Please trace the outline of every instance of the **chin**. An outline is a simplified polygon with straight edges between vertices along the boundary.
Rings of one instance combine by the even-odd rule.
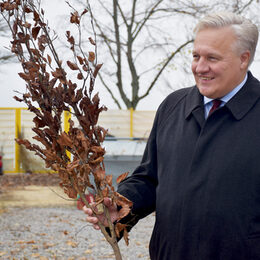
[[[214,94],[210,92],[208,87],[199,86],[198,89],[201,95],[205,96],[209,98],[213,98]]]

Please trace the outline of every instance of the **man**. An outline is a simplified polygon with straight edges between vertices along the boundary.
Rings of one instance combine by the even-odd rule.
[[[232,13],[219,13],[210,15],[201,20],[195,29],[192,69],[196,83],[194,87],[179,90],[169,95],[159,107],[141,164],[132,175],[119,186],[118,191],[133,202],[132,215],[140,219],[155,211],[156,221],[150,244],[150,255],[152,260],[260,260],[260,82],[247,70],[253,60],[258,38],[258,29],[250,21]],[[91,216],[91,210],[85,208],[88,221],[95,224],[98,220]],[[116,211],[112,215],[116,220]]]

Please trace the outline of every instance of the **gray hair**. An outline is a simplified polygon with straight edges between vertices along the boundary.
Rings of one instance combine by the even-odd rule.
[[[210,14],[205,17],[201,20],[199,22],[195,28],[194,31],[195,34],[204,29],[211,28],[220,28],[229,26],[233,29],[237,39],[235,46],[236,51],[240,54],[248,50],[250,52],[250,56],[249,65],[251,64],[254,58],[257,44],[258,40],[258,30],[257,26],[248,19],[236,14],[228,12],[220,12],[218,13]]]

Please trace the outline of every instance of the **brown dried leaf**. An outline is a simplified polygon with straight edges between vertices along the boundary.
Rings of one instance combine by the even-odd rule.
[[[83,97],[82,90],[83,89],[78,89],[80,90],[77,90],[76,96],[72,98],[72,102],[74,103],[78,103],[79,100]]]
[[[119,211],[119,219],[121,219],[128,215],[130,211],[133,204],[132,202],[125,197],[120,194],[116,192],[114,192],[114,199],[115,203],[119,206],[121,206],[121,209]]]
[[[109,195],[109,189],[107,186],[106,188],[102,190],[102,193],[103,197],[108,197]]]
[[[51,65],[52,60],[50,56],[47,54],[48,63]]]
[[[38,27],[33,27],[32,30],[32,35],[34,40],[36,40],[38,35],[41,28],[40,26],[36,26]]]
[[[72,187],[67,187],[69,188],[65,188],[64,191],[68,196],[69,198],[76,199],[77,197],[77,191]]]
[[[12,97],[17,101],[19,102],[23,102],[23,99],[19,98],[16,96]]]
[[[105,176],[105,171],[100,167],[96,170],[95,170],[94,174],[95,180],[99,183],[100,183],[104,180]]]
[[[123,237],[127,246],[129,245],[129,235],[127,229],[125,228],[124,230]]]
[[[93,75],[96,79],[96,77],[103,64],[97,64],[94,71]]]
[[[67,65],[69,66],[71,70],[78,70],[79,69],[77,65],[78,64],[73,63],[69,61],[67,61]]]
[[[51,74],[52,72],[53,77],[61,79],[62,77],[63,79],[63,74],[61,69],[57,68],[56,71],[52,71]]]
[[[102,157],[101,155],[100,157],[94,160],[90,160],[89,163],[93,165],[93,164],[97,164],[101,163],[104,159],[103,155]]]
[[[115,230],[117,237],[118,237],[122,236],[119,234],[123,232],[123,237],[127,246],[129,245],[129,237],[128,232],[126,228],[126,224],[117,223],[115,226]]]
[[[70,22],[73,23],[80,24],[80,20],[79,15],[77,11],[73,12],[75,13],[71,13]]]
[[[120,233],[123,231],[126,226],[127,225],[118,222],[118,223],[115,224],[115,229],[116,235],[119,239],[120,236]]]
[[[78,56],[77,57],[77,58],[80,64],[83,65],[84,61],[84,59],[82,57]]]
[[[89,67],[85,65],[82,66],[84,67],[82,67],[85,72],[88,72],[89,71]]]
[[[106,181],[109,186],[111,187],[112,185],[112,179],[113,179],[112,175],[107,175],[106,177]]]
[[[81,16],[82,16],[88,12],[87,8],[86,10],[85,8],[81,14]]]
[[[117,181],[117,185],[118,184],[122,181],[128,176],[129,172],[126,172],[122,174],[117,178],[116,183]]]
[[[95,41],[90,37],[88,38],[90,42],[92,45],[96,45]]]
[[[72,45],[76,44],[75,43],[74,37],[70,35],[70,31],[66,31],[66,35],[68,42]]]
[[[77,79],[82,80],[84,78],[82,73],[80,72],[79,74],[78,72]]]
[[[24,9],[25,13],[31,13],[33,11],[27,6],[26,5]]]
[[[40,17],[38,13],[36,11],[32,12],[34,13],[34,19],[32,19],[36,22],[40,21]]]
[[[34,151],[34,149],[30,142],[26,139],[15,139],[15,140],[18,144],[23,145],[27,148],[26,149],[33,151]]]
[[[92,62],[95,60],[95,53],[93,52],[89,52],[89,56],[88,59],[91,63]]]
[[[53,78],[49,83],[49,85],[52,89],[57,81],[57,78]]]
[[[40,54],[39,50],[35,49],[30,49],[30,50],[35,56],[39,57],[40,55]]]
[[[18,73],[18,74],[22,79],[26,81],[30,81],[31,79],[29,74],[23,73]]]
[[[14,22],[13,27],[13,33],[16,34],[17,33],[18,25],[17,27],[17,22]]]
[[[62,146],[67,146],[72,148],[73,146],[73,142],[66,132],[63,132],[59,137],[57,140],[58,143]]]
[[[80,160],[77,160],[73,161],[74,162],[68,164],[66,168],[69,172],[73,172],[74,169],[80,166]]]
[[[38,128],[42,128],[42,127],[46,126],[46,125],[45,121],[36,116],[36,117],[33,118],[33,122],[34,122],[36,127]]]

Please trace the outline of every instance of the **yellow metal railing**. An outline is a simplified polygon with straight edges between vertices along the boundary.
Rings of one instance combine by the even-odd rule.
[[[16,139],[20,138],[21,132],[21,108],[16,108],[15,111],[15,139]],[[21,171],[20,166],[20,146],[16,141],[15,144],[15,172],[19,173]]]
[[[64,131],[67,133],[69,131],[70,125],[69,121],[71,118],[71,113],[68,111],[64,111]],[[71,153],[67,151],[66,152],[67,156],[71,159]]]
[[[130,138],[134,137],[133,132],[133,122],[134,110],[131,106],[130,111]]]
[[[22,137],[30,140],[32,132],[30,131],[33,126],[32,117],[33,115],[25,108],[6,107],[4,108],[0,108],[0,147],[4,154],[4,173],[17,173],[22,171],[21,156],[22,156],[20,146],[15,141],[16,138],[22,138],[21,133],[26,135]],[[132,108],[128,110],[109,110],[105,113],[101,113],[98,124],[109,130],[109,133],[116,138],[147,138],[150,131],[155,113],[155,111],[136,111]],[[63,116],[64,124],[63,122],[64,131],[68,133],[70,125],[68,119],[76,120],[70,112],[65,111]],[[71,156],[69,152],[68,154],[69,158]]]

